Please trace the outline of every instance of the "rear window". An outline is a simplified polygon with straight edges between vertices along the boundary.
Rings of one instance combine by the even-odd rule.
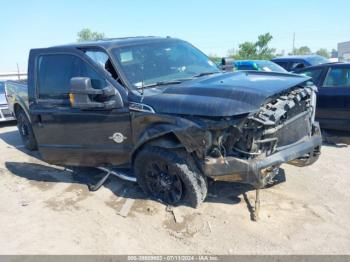
[[[324,57],[320,56],[316,56],[308,58],[307,57],[307,61],[312,65],[317,65],[327,63],[329,63],[329,60]]]

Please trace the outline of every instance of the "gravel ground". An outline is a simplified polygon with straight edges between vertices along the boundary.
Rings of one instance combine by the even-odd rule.
[[[254,202],[255,192],[239,184],[217,182],[210,184],[210,195],[199,209],[180,207],[169,209],[157,202],[146,199],[137,185],[114,178],[109,179],[108,183],[97,192],[90,192],[85,184],[98,175],[74,174],[60,167],[49,165],[41,161],[37,153],[30,153],[23,148],[16,127],[12,124],[1,124],[0,129],[0,254],[247,254],[350,254],[350,173],[349,169],[350,149],[346,144],[324,145],[320,159],[314,166],[302,168],[287,165],[283,166],[286,181],[278,184],[261,192],[261,205],[260,220],[256,222],[251,221],[251,206]]]

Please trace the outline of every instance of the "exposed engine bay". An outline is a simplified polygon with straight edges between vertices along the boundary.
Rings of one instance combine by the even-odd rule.
[[[222,172],[219,171],[220,176],[214,176],[215,179],[221,180],[228,180],[245,182],[260,187],[265,185],[269,179],[276,175],[277,170],[282,162],[289,162],[296,165],[306,165],[311,163],[310,157],[313,164],[319,153],[319,148],[316,148],[300,157],[296,155],[295,159],[283,159],[287,161],[275,161],[269,166],[264,166],[255,169],[256,163],[287,149],[291,149],[304,141],[309,140],[318,129],[314,124],[314,119],[316,99],[315,94],[316,88],[313,86],[297,86],[287,93],[283,94],[276,98],[271,99],[261,107],[259,111],[252,114],[235,123],[231,122],[231,126],[221,129],[211,130],[211,134],[208,139],[212,145],[206,149],[204,169],[208,168],[214,163],[222,163],[223,168],[219,168]],[[230,164],[228,163],[229,158],[233,162],[231,172],[224,167]],[[216,171],[209,168],[208,174]],[[254,176],[246,174],[255,174]]]
[[[311,135],[312,120],[314,108],[313,101],[313,88],[309,88],[297,87],[292,91],[269,102],[262,107],[260,111],[247,119],[240,131],[242,135],[240,138],[233,138],[237,133],[226,134],[218,138],[220,147],[224,154],[223,156],[229,155],[238,156],[246,158],[254,158],[260,155],[268,156],[282,148],[292,144],[307,136]]]

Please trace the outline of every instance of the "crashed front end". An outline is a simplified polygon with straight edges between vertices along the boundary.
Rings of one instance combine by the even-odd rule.
[[[286,163],[299,166],[305,166],[314,163],[319,157],[322,140],[318,123],[314,121],[315,117],[316,93],[316,87],[308,85],[309,86],[296,86],[278,97],[269,100],[261,106],[260,110],[247,116],[228,118],[223,119],[220,124],[207,123],[207,131],[204,141],[205,149],[196,152],[200,168],[205,175],[216,180],[233,181],[250,184],[256,188],[262,188],[276,175],[281,164]]]

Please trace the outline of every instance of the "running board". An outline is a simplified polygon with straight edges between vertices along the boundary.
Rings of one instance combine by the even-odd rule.
[[[135,177],[130,176],[122,172],[120,172],[106,168],[107,167],[97,167],[97,169],[107,173],[95,184],[88,184],[89,190],[92,191],[96,191],[106,182],[110,175],[112,175],[124,180],[132,182],[136,182],[137,181]]]
[[[106,173],[97,183],[93,185],[89,184],[88,186],[90,191],[96,191],[100,189],[102,185],[106,182],[110,175],[115,176],[121,179],[132,182],[136,182],[136,177],[128,176],[127,174],[120,172],[115,171],[105,167],[98,167],[96,168]]]
[[[97,169],[98,169],[105,172],[110,175],[112,175],[124,180],[132,182],[137,182],[137,181],[136,177],[135,177],[128,175],[125,173],[118,171],[113,170],[105,167],[97,167]]]

